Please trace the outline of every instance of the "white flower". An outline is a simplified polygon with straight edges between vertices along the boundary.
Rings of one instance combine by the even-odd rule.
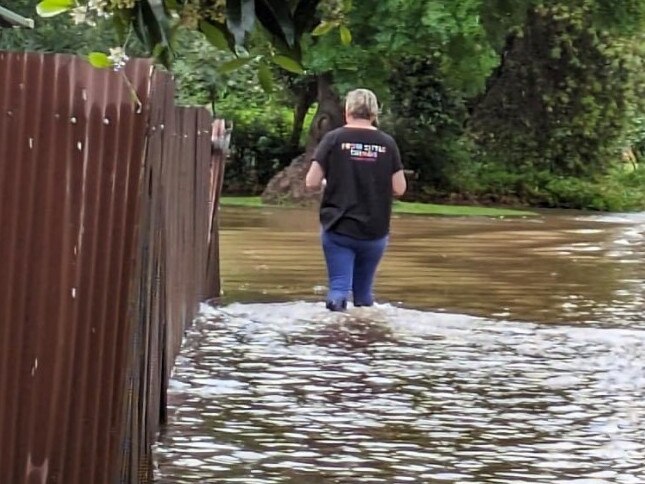
[[[94,21],[93,17],[86,6],[78,6],[70,11],[70,14],[75,25],[84,24],[91,26],[95,26],[96,22]]]
[[[80,6],[73,9],[72,8],[71,14],[74,24],[77,25],[85,23],[87,20],[87,14],[86,7],[82,6]]]
[[[118,47],[109,49],[110,53],[108,57],[113,64],[113,68],[118,71],[125,66],[129,58],[122,47]]]
[[[97,16],[102,17],[108,17],[109,15],[107,9],[109,5],[107,0],[89,0],[87,5],[88,9],[95,11]]]

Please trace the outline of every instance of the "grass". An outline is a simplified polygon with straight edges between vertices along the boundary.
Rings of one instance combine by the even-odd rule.
[[[514,217],[533,216],[538,215],[534,212],[519,210],[509,209],[474,206],[448,205],[429,204],[425,203],[404,202],[396,201],[393,207],[394,213],[405,214],[433,215],[450,216],[469,216],[492,217]]]
[[[440,216],[457,216],[461,217],[466,216],[493,217],[517,217],[534,216],[538,214],[532,212],[519,210],[471,206],[443,205],[395,201],[393,208],[394,213],[401,214],[429,215]],[[221,206],[244,207],[252,207],[257,208],[265,206],[262,202],[260,197],[228,197],[226,196],[221,198]]]
[[[257,196],[256,197],[252,196],[222,196],[219,203],[223,206],[244,207],[253,207],[257,208],[265,206],[261,201],[261,197]]]

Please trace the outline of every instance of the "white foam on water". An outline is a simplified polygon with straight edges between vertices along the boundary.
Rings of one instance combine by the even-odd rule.
[[[637,329],[611,328],[541,324],[489,319],[461,314],[441,313],[401,308],[387,304],[380,304],[367,308],[349,308],[347,312],[329,312],[322,303],[314,303],[298,301],[286,303],[233,304],[220,308],[216,308],[203,304],[200,309],[200,316],[207,318],[222,316],[245,319],[250,322],[287,330],[297,330],[304,322],[329,323],[360,322],[386,325],[392,330],[420,335],[444,335],[450,333],[468,332],[476,339],[484,334],[511,336],[537,336],[541,339],[567,338],[591,343],[594,342],[608,345],[637,344],[645,342],[645,331]]]
[[[621,213],[609,214],[587,215],[576,217],[576,220],[583,221],[598,222],[615,223],[619,224],[626,223],[645,223],[645,212],[638,212],[636,213]]]
[[[394,338],[400,338],[423,345],[429,340],[441,340],[440,347],[459,360],[464,347],[468,352],[474,351],[481,356],[461,362],[464,370],[504,364],[502,358],[494,361],[487,355],[502,352],[512,354],[517,368],[528,372],[531,358],[543,361],[548,368],[557,369],[558,374],[528,375],[542,379],[548,388],[575,388],[581,378],[577,373],[581,366],[595,374],[599,385],[606,389],[621,387],[645,393],[645,331],[638,329],[606,328],[525,323],[490,319],[458,314],[439,313],[400,308],[387,304],[380,304],[370,308],[351,308],[345,313],[329,312],[322,303],[301,302],[257,304],[234,304],[218,309],[203,306],[202,316],[232,318],[231,322],[243,326],[252,339],[269,342],[272,351],[288,353],[289,349],[274,343],[274,334],[294,335],[311,333],[313,326],[334,328],[334,337],[342,336],[343,332],[351,333],[352,328],[374,328],[391,333]],[[312,361],[327,356],[311,353]],[[519,357],[528,363],[517,363]]]

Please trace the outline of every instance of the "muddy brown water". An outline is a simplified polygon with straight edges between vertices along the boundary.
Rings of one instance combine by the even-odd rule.
[[[315,213],[297,210],[224,209],[222,213],[221,247],[225,305],[217,309],[206,307],[189,332],[171,384],[171,418],[156,451],[158,483],[320,483],[477,482],[643,483],[645,474],[645,214],[625,215],[548,214],[528,219],[396,217],[390,246],[377,278],[378,307],[328,314],[320,302],[324,292],[325,278]]]

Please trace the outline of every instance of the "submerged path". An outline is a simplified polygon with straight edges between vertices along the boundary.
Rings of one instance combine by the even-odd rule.
[[[247,237],[254,227],[242,228],[238,211],[225,224],[223,253],[263,253],[261,264],[249,256],[224,269],[230,298],[245,301],[263,293],[265,304],[233,303],[219,309],[205,307],[189,334],[172,382],[170,423],[157,450],[159,483],[422,483],[429,482],[490,483],[645,483],[645,321],[643,249],[645,229],[640,219],[562,219],[535,221],[437,220],[433,238],[426,234],[428,220],[409,222],[398,244],[394,241],[386,274],[416,264],[425,277],[409,281],[402,272],[402,289],[385,280],[379,288],[395,302],[408,292],[421,311],[388,305],[330,315],[315,299],[315,258],[299,263],[298,256],[316,237],[309,228],[293,229],[304,222],[266,219],[262,223],[278,225],[263,241]],[[432,272],[446,279],[447,291],[438,294],[439,282],[428,278]],[[464,260],[435,258],[441,252],[455,255],[458,251]],[[488,272],[489,286],[473,285],[473,279],[484,281]],[[247,287],[237,281],[246,272]],[[550,277],[560,281],[549,291]],[[457,308],[475,315],[458,315]]]

